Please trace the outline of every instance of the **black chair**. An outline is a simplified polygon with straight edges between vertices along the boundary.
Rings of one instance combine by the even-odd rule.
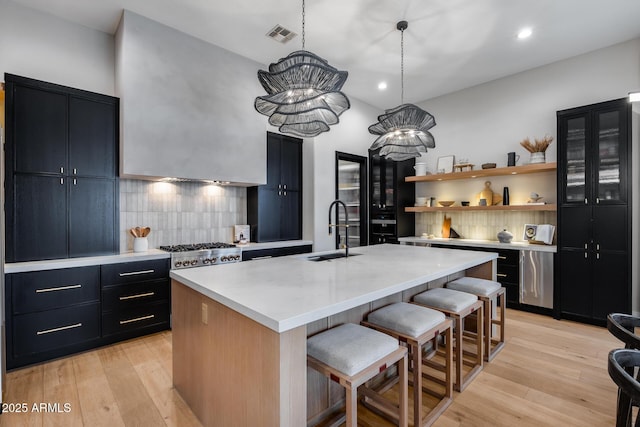
[[[620,340],[625,343],[625,349],[633,349],[640,350],[640,337],[634,333],[635,327],[640,327],[640,318],[626,314],[618,313],[612,313],[607,316],[607,327],[610,333]]]
[[[629,371],[633,372],[635,368],[640,367],[640,351],[631,349],[617,349],[610,352],[608,358],[608,371],[611,378],[619,388],[618,399],[618,404],[616,420],[616,427],[630,427],[633,416],[632,406],[637,406],[640,401],[640,383]],[[635,427],[640,427],[640,416],[636,416]]]
[[[610,333],[624,343],[626,349],[640,350],[640,336],[635,334],[635,327],[640,327],[640,318],[631,315],[620,313],[612,313],[607,316],[607,327]],[[630,399],[619,387],[617,403],[617,427],[627,427],[630,423],[631,413],[632,415],[634,406],[640,406],[640,401]],[[634,366],[626,368],[627,374],[634,378]],[[637,374],[635,378],[638,379]]]

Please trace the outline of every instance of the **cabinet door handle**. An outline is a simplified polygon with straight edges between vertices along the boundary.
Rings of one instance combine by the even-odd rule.
[[[284,191],[285,190],[287,189],[287,185],[285,183],[283,186]]]
[[[76,175],[77,173],[77,169],[75,168],[73,168],[73,174]]]
[[[283,189],[282,188],[282,184],[279,184],[278,187],[279,190]]]
[[[130,272],[119,273],[120,278],[121,277],[137,275],[153,273],[156,271],[152,269],[149,270],[146,270]]]
[[[77,185],[77,180],[75,177],[73,180],[73,185]]]
[[[143,293],[134,295],[124,296],[119,297],[120,302],[121,301],[133,299],[142,298],[155,295],[155,292],[146,292],[148,293]]]
[[[596,198],[596,204],[599,204],[600,201],[599,198]]]
[[[273,257],[274,256],[269,255],[263,256],[262,256],[251,258],[251,260],[252,260],[269,259]]]
[[[600,257],[599,253],[596,253],[596,258],[599,259],[600,259]]]
[[[149,315],[131,319],[118,321],[121,326],[122,325],[145,320],[151,319],[155,317],[155,315],[151,314],[153,315]]]
[[[586,204],[588,204],[588,200],[586,197],[584,200],[585,205]]]
[[[76,284],[74,285],[62,286],[49,288],[37,289],[36,288],[35,293],[42,293],[59,291],[73,289],[77,289],[82,287],[82,285],[80,284]]]
[[[285,192],[284,190],[283,195],[286,196],[287,194],[286,190]]]
[[[278,195],[281,196],[282,195],[282,191],[278,191]]]
[[[588,253],[586,251],[584,254],[585,259],[589,258],[588,257]]]
[[[63,185],[64,183],[64,178],[60,178],[60,184]]]
[[[588,249],[588,243],[586,243],[585,242],[584,247],[585,250]]]
[[[43,335],[55,332],[71,329],[78,328],[82,326],[82,323],[76,323],[76,324],[59,327],[46,330],[38,331],[35,333],[38,335]]]
[[[596,244],[596,250],[598,250],[599,252],[600,248],[599,244]]]
[[[497,273],[496,276],[499,277],[507,277],[507,274],[499,273]]]
[[[64,173],[64,167],[61,166],[60,168],[60,172],[61,174]]]
[[[498,259],[506,260],[508,258],[505,256],[498,256]]]

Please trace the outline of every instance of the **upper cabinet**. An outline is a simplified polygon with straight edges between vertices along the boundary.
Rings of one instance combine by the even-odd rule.
[[[118,204],[119,196],[117,175],[118,145],[118,99],[107,96],[7,74],[6,79],[6,165],[5,169],[6,219],[6,261],[14,262],[119,253],[118,228]]]
[[[290,240],[298,240],[302,238],[302,143],[301,139],[274,133],[267,132],[267,185],[248,187],[247,192],[247,216],[248,222],[251,227],[251,241],[262,242]]]
[[[627,202],[628,117],[628,101],[623,100],[601,104],[593,108],[577,108],[559,113],[558,131],[561,144],[559,145],[560,173],[560,199],[562,204],[618,204]]]

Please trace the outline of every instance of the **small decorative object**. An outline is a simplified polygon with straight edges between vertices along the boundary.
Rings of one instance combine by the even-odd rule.
[[[470,202],[468,201],[461,201],[461,205],[464,206],[469,206],[470,204]]]
[[[444,217],[442,228],[442,237],[444,238],[448,238],[450,237],[451,225],[451,217],[447,217],[445,214]]]
[[[423,176],[427,174],[427,167],[426,163],[416,163],[414,167],[416,176]]]
[[[239,244],[245,244],[249,243],[250,237],[250,225],[234,225],[234,238],[233,242]]]
[[[451,226],[450,228],[450,233],[449,238],[459,238],[461,237]]]
[[[454,158],[453,154],[449,156],[447,156],[439,157],[437,163],[437,169],[438,173],[449,173],[453,172]]]
[[[148,249],[148,241],[147,237],[152,229],[147,226],[142,227],[138,226],[129,229],[129,233],[134,237],[133,244],[133,252],[146,252]]]
[[[484,198],[480,198],[479,200],[479,204],[477,205],[482,206],[487,206],[487,200]]]
[[[509,205],[509,189],[508,187],[504,187],[503,190],[503,199],[502,201],[504,206]]]
[[[487,169],[496,168],[496,163],[485,163],[481,165],[482,169]]]
[[[535,143],[531,143],[531,141],[527,138],[520,142],[521,146],[531,153],[530,164],[543,163],[546,161],[545,154],[546,150],[553,140],[553,137],[547,135],[542,140],[534,139]]]
[[[511,242],[513,238],[513,234],[505,229],[504,229],[496,234],[500,243],[511,243]]]
[[[415,205],[418,206],[426,206],[427,204],[427,197],[416,197],[416,200]]]
[[[502,201],[502,197],[498,194],[493,192],[491,188],[491,182],[486,180],[484,190],[480,192],[479,197],[478,195],[479,200],[484,199],[486,204],[479,206],[496,205]]]
[[[533,192],[530,193],[530,198],[528,202],[529,203],[542,203],[538,201],[544,198],[538,195],[540,194]]]
[[[474,164],[466,163],[458,163],[460,164],[456,164],[454,167],[456,170],[456,172],[461,172],[465,170],[466,169],[470,171],[473,170]]]
[[[507,166],[509,167],[516,166],[517,161],[520,159],[520,155],[518,155],[514,152],[510,152],[506,155],[508,155],[508,159]]]
[[[441,206],[446,207],[448,207],[454,204],[456,202],[454,201],[440,201],[438,202]]]

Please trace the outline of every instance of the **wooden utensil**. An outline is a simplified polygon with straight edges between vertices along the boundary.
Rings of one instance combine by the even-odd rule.
[[[134,238],[139,237],[136,234],[136,232],[134,228],[131,228],[130,227],[129,232]]]
[[[141,237],[147,237],[149,234],[151,230],[151,228],[147,226],[143,228],[143,236]]]
[[[142,228],[140,226],[136,226],[135,228],[136,236],[138,237],[142,237]]]

